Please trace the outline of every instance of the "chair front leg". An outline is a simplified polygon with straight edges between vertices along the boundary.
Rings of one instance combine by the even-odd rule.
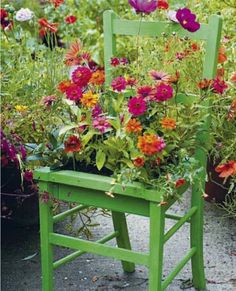
[[[149,291],[161,291],[162,279],[163,258],[164,242],[164,236],[165,216],[165,212],[162,206],[152,202],[150,202],[150,238],[149,245],[150,251],[149,256],[150,254],[149,271]]]
[[[51,201],[45,202],[40,199],[39,203],[40,213],[40,230],[41,252],[41,257],[42,279],[42,290],[45,291],[52,291],[53,289],[53,247],[51,243],[50,245],[49,238],[49,233],[53,232],[53,221],[52,208]]]

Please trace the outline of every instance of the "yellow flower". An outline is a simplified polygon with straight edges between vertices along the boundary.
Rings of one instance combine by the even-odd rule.
[[[91,90],[86,93],[84,93],[80,101],[81,101],[82,104],[87,107],[91,107],[91,108],[95,106],[97,104],[98,98],[98,94],[94,94]]]
[[[16,105],[15,107],[16,111],[23,113],[24,112],[28,109],[28,106],[20,105]]]

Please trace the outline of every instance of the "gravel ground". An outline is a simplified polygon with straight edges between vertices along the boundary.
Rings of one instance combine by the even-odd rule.
[[[100,291],[115,290],[143,291],[148,290],[148,273],[146,268],[142,266],[136,266],[136,273],[128,274],[123,273],[120,262],[112,259],[89,254],[85,254],[71,263],[59,268],[54,272],[55,276],[55,291],[78,291],[96,290]],[[21,228],[10,224],[2,223],[2,270],[1,291],[34,291],[41,290],[40,254],[39,241],[39,232],[37,228]],[[204,242],[205,256],[205,268],[207,280],[207,291],[231,291],[236,290],[236,225],[235,220],[223,218],[224,212],[212,204],[206,203],[205,208]],[[187,250],[189,245],[189,225],[184,225],[165,246],[164,276],[167,276],[171,270],[178,262]],[[147,251],[148,245],[148,234],[149,224],[147,218],[129,215],[128,220],[130,235],[133,249],[143,251]],[[191,291],[195,290],[188,282],[191,277],[191,271],[189,263],[179,274],[172,284],[168,287],[167,291],[176,291],[184,289]],[[95,218],[101,225],[93,230],[94,236],[94,240],[110,232],[112,229],[111,219],[99,216]],[[188,206],[189,200],[187,193],[183,203],[175,205],[172,209],[173,213],[184,213]],[[62,248],[55,248],[55,260],[69,253],[69,250]],[[65,225],[58,225],[57,230],[65,233]],[[167,228],[174,224],[171,220],[167,220]],[[80,221],[76,221],[74,228],[78,228]]]

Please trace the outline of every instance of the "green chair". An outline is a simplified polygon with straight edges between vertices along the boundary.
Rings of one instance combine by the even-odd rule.
[[[52,171],[48,168],[40,168],[35,171],[35,177],[39,182],[40,192],[50,192],[50,197],[65,201],[78,203],[79,206],[53,216],[52,209],[52,198],[47,202],[40,200],[40,224],[42,267],[42,279],[43,291],[53,291],[53,270],[87,252],[104,256],[112,257],[121,260],[124,271],[132,273],[135,269],[135,263],[145,265],[149,268],[149,291],[160,291],[166,288],[190,259],[192,263],[193,282],[196,289],[205,289],[205,281],[203,257],[203,201],[200,189],[205,183],[205,173],[201,172],[192,189],[192,198],[191,207],[183,217],[168,214],[167,210],[175,201],[168,201],[168,205],[160,206],[161,197],[165,190],[158,192],[153,189],[148,189],[141,183],[128,184],[125,190],[118,183],[113,188],[114,198],[109,197],[103,193],[110,190],[112,181],[110,177],[71,171]],[[186,31],[177,24],[168,22],[142,22],[140,28],[140,21],[120,20],[112,11],[105,11],[104,16],[104,27],[106,84],[110,85],[111,77],[110,57],[115,56],[116,35],[122,35],[161,36],[164,31],[168,37],[174,31],[181,37],[187,36],[192,39],[206,41],[206,53],[203,71],[203,78],[211,79],[215,77],[220,39],[222,22],[221,18],[217,16],[210,16],[208,24],[202,24],[200,30],[193,34]],[[96,242],[88,241],[54,232],[53,225],[68,216],[88,206],[110,209],[115,231]],[[164,281],[162,276],[163,254],[164,245],[184,223],[190,223],[191,245],[190,250],[167,277]],[[149,217],[150,221],[150,234],[149,253],[143,253],[132,251],[128,235],[125,213],[129,213]],[[210,117],[207,117],[202,123],[197,135],[195,156],[202,167],[206,169],[207,154],[204,149],[207,145],[209,133]],[[53,257],[53,245],[66,247],[76,250],[69,255],[54,262]],[[176,224],[165,233],[164,228],[166,218],[177,220]],[[192,100],[180,93],[176,98],[177,102],[188,102]],[[105,245],[105,243],[113,238],[117,239],[117,247]],[[187,185],[180,189],[180,195],[188,189]],[[209,112],[209,101],[206,101],[207,114]]]

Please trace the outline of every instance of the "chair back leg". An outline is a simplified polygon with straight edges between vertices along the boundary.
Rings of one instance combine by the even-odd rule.
[[[114,230],[119,232],[119,234],[116,239],[117,240],[117,244],[119,248],[123,248],[126,249],[131,250],[131,246],[129,238],[128,229],[125,214],[120,212],[112,211],[112,217],[114,228]],[[124,271],[127,272],[134,272],[135,270],[135,264],[130,262],[124,261],[122,261],[122,266]]]

